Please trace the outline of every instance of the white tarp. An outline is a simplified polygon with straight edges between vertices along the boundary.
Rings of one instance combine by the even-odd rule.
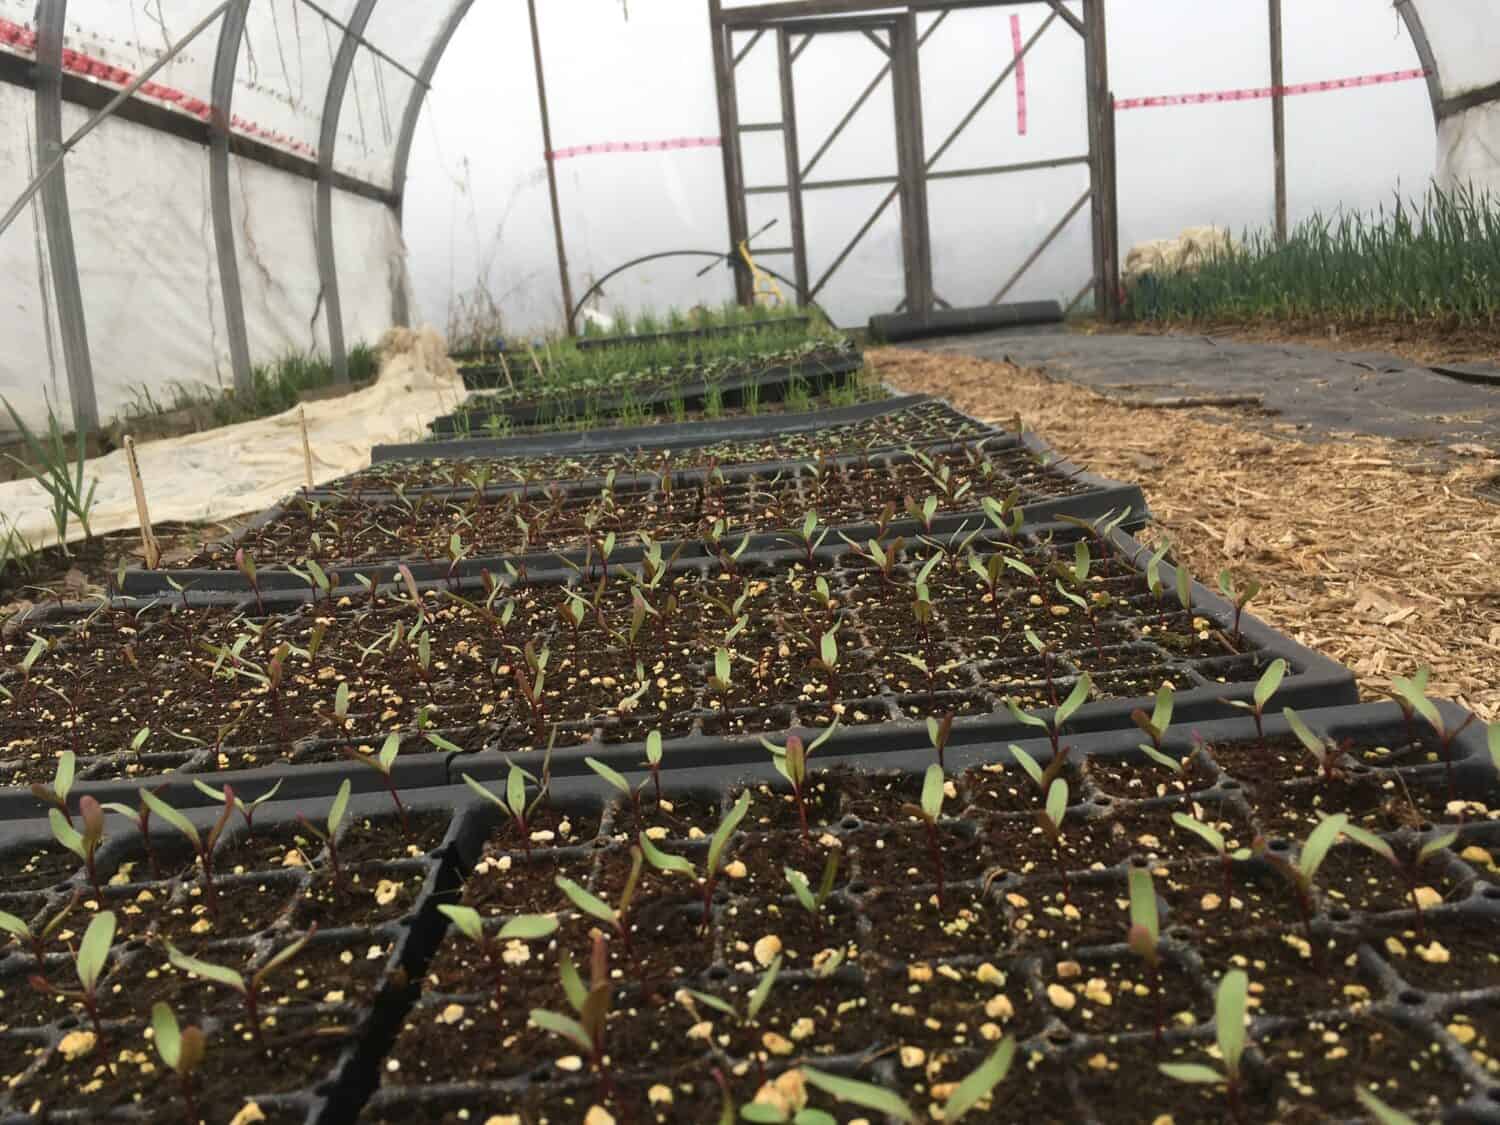
[[[305,463],[298,408],[272,417],[136,446],[152,523],[208,521],[262,510],[305,484]],[[382,342],[382,365],[378,380],[369,388],[338,398],[309,403],[303,406],[313,460],[313,483],[321,484],[368,465],[370,450],[376,444],[421,440],[431,419],[452,410],[465,393],[457,368],[447,359],[444,342],[433,332],[393,329]],[[94,535],[136,528],[139,523],[124,450],[85,463],[85,481],[98,480],[97,505],[90,517]],[[35,547],[52,546],[57,540],[48,495],[37,481],[26,480],[0,484],[0,511]],[[70,541],[83,538],[76,520],[69,527]]]

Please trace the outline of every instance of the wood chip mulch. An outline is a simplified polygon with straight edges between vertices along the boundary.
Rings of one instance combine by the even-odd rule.
[[[1480,448],[1459,459],[1439,459],[1415,445],[1362,436],[1315,443],[1297,435],[1294,427],[1224,410],[1152,410],[1127,407],[1087,389],[1011,365],[961,356],[884,347],[867,351],[867,358],[884,380],[907,391],[936,394],[985,421],[1007,422],[1018,415],[1067,458],[1101,475],[1142,485],[1155,521],[1140,537],[1170,536],[1175,552],[1210,586],[1221,567],[1260,581],[1264,588],[1249,609],[1272,626],[1353,668],[1367,697],[1385,694],[1392,675],[1409,675],[1423,663],[1432,667],[1432,695],[1453,699],[1492,723],[1500,717],[1500,507],[1477,492],[1500,468],[1500,459]]]

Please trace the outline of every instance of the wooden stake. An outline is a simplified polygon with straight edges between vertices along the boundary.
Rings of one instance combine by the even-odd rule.
[[[306,488],[310,491],[314,486],[312,460],[308,431],[305,416],[305,408],[299,404],[299,421],[304,457],[305,478]]]
[[[503,373],[508,387],[512,392],[516,389],[510,373],[508,363],[503,352],[499,352],[498,356]]]
[[[157,569],[160,561],[160,550],[152,529],[143,482],[140,472],[133,437],[127,434],[124,439],[128,470],[130,475],[141,529],[143,553],[147,569]]]

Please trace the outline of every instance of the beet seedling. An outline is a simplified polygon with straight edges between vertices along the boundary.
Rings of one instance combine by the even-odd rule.
[[[621,894],[618,907],[613,907],[569,878],[562,876],[555,877],[555,884],[573,904],[580,911],[610,926],[619,935],[627,955],[634,962],[636,958],[630,935],[631,927],[629,912],[638,887],[643,861],[643,849],[638,846],[631,846],[631,870]]]
[[[1062,778],[1057,778],[1051,782],[1047,792],[1045,806],[1037,815],[1038,823],[1052,844],[1056,869],[1060,880],[1065,901],[1070,899],[1070,887],[1063,858],[1064,833],[1063,827],[1069,795],[1068,782]]]
[[[936,876],[936,894],[939,913],[945,913],[945,888],[944,871],[938,826],[945,794],[945,781],[943,768],[934,762],[926,769],[919,805],[906,804],[902,810],[909,815],[917,817],[924,822],[930,856]]]
[[[1437,707],[1425,695],[1425,678],[1421,684],[1401,677],[1392,677],[1393,687],[1411,708],[1413,712],[1424,720],[1438,737],[1445,773],[1447,799],[1450,803],[1456,798],[1452,766],[1452,743],[1478,717],[1470,713],[1463,723],[1450,731]]]
[[[1174,706],[1174,694],[1170,684],[1163,682],[1156,695],[1152,712],[1148,717],[1142,708],[1131,711],[1131,720],[1151,741],[1151,746],[1138,746],[1154,761],[1175,769],[1179,763],[1161,752],[1162,741],[1169,729]]]
[[[655,846],[644,832],[638,833],[639,848],[646,861],[654,868],[668,875],[679,874],[700,881],[703,913],[702,932],[709,932],[712,896],[722,871],[726,851],[729,841],[748,812],[750,797],[749,792],[743,792],[724,817],[710,840],[701,878],[695,865],[685,857],[665,852]]]
[[[662,802],[660,772],[663,760],[663,736],[661,730],[654,730],[648,733],[645,742],[646,766],[649,771],[654,787],[656,802],[658,809]]]
[[[1288,669],[1286,660],[1278,657],[1269,664],[1259,678],[1253,690],[1251,701],[1220,699],[1220,703],[1250,712],[1255,724],[1258,740],[1264,745],[1263,717],[1265,709],[1279,687]]]
[[[1151,872],[1146,867],[1131,867],[1128,874],[1130,911],[1130,924],[1127,936],[1127,946],[1146,964],[1153,1000],[1154,1022],[1154,1038],[1157,1045],[1161,1045],[1165,1023],[1160,975],[1160,927],[1157,897]]]
[[[1385,1103],[1366,1086],[1357,1086],[1355,1090],[1356,1099],[1377,1125],[1417,1125],[1415,1119]]]
[[[992,1054],[957,1085],[944,1104],[941,1111],[941,1121],[948,1125],[961,1119],[971,1110],[990,1097],[997,1086],[1005,1080],[1013,1063],[1016,1047],[1014,1035],[1006,1035]]]
[[[1204,1064],[1192,1063],[1160,1063],[1158,1068],[1162,1074],[1177,1081],[1193,1084],[1225,1086],[1231,1115],[1237,1122],[1244,1119],[1241,1097],[1243,1078],[1241,1065],[1247,1041],[1246,1018],[1248,999],[1248,978],[1244,970],[1234,969],[1224,975],[1216,991],[1215,1030],[1222,1071]]]
[[[233,813],[233,789],[227,784],[223,790],[226,796],[221,812],[211,829],[206,833],[201,833],[189,818],[152,793],[143,789],[138,792],[143,805],[186,837],[196,853],[203,877],[205,906],[212,918],[217,919],[217,897],[213,877],[213,852]]]
[[[1393,690],[1388,693],[1401,710],[1404,720],[1407,742],[1415,747],[1419,742],[1415,727],[1416,711],[1410,698],[1403,691]],[[1430,675],[1430,668],[1424,665],[1419,667],[1410,679],[1403,681],[1410,686],[1411,694],[1425,696]]]
[[[29,982],[36,991],[46,994],[54,994],[83,1005],[93,1025],[97,1038],[103,1040],[104,1033],[98,1007],[98,985],[104,974],[108,956],[116,930],[116,915],[111,911],[102,911],[90,920],[74,957],[76,973],[82,989],[76,992],[58,989],[38,973],[32,976]]]
[[[678,995],[679,1002],[687,1004],[700,1003],[730,1018],[742,1027],[753,1027],[769,996],[782,967],[784,959],[783,954],[777,954],[768,968],[761,976],[746,1002],[743,1013],[730,1003],[722,998],[690,989],[683,989]]]
[[[54,838],[83,861],[89,881],[96,897],[102,903],[103,897],[97,874],[96,861],[97,852],[103,841],[105,821],[103,808],[93,796],[84,796],[79,803],[83,831],[79,831],[56,809],[49,810],[49,822]]]
[[[1083,672],[1063,703],[1056,707],[1050,719],[1045,719],[1022,711],[1013,698],[1006,696],[1005,703],[1013,719],[1025,725],[1045,731],[1051,743],[1054,758],[1059,755],[1062,728],[1072,716],[1087,700],[1092,688],[1091,677]]]
[[[801,1067],[801,1073],[806,1083],[841,1102],[847,1102],[901,1123],[914,1123],[918,1120],[910,1107],[898,1096],[883,1087],[819,1071],[811,1067]],[[803,1109],[801,1113],[786,1119],[797,1125],[823,1125],[834,1120],[830,1115],[810,1116],[820,1111]],[[751,1105],[742,1111],[742,1116],[751,1121],[774,1121],[782,1119],[745,1116]]]
[[[163,876],[162,871],[150,833],[151,806],[143,800],[137,810],[121,803],[105,803],[102,807],[106,810],[134,820],[141,837],[142,843],[153,878],[160,880]],[[156,791],[166,787],[164,782]]]
[[[238,548],[234,556],[234,561],[236,568],[246,579],[254,595],[259,616],[265,617],[265,608],[258,580],[256,564],[253,555],[247,554],[243,548]]]
[[[37,965],[37,975],[45,977],[45,960],[46,946],[53,934],[57,932],[79,902],[79,893],[75,890],[69,902],[39,930],[33,930],[23,919],[4,911],[0,911],[0,932],[10,934],[16,945],[28,948]]]
[[[268,791],[258,798],[247,803],[237,796],[222,790],[216,789],[199,780],[195,780],[194,784],[196,788],[217,803],[231,802],[244,821],[248,839],[254,841],[253,816],[260,806],[273,799],[283,784],[283,780],[278,780]]]
[[[784,877],[800,905],[807,911],[813,922],[815,931],[821,934],[823,926],[823,910],[835,883],[839,866],[839,855],[836,849],[830,851],[826,859],[818,888],[814,892],[805,874],[794,868],[787,866],[783,868]]]
[[[1288,707],[1283,710],[1283,717],[1298,740],[1315,761],[1324,781],[1330,783],[1342,776],[1338,766],[1340,754],[1332,740],[1314,733],[1293,709]]]
[[[945,749],[950,737],[955,717],[954,713],[950,712],[940,718],[929,716],[926,720],[926,726],[929,740],[937,755],[939,766],[945,770]]]
[[[372,769],[380,775],[383,784],[397,811],[404,839],[410,840],[412,833],[407,810],[401,799],[395,782],[393,769],[400,751],[401,735],[395,731],[386,736],[380,751],[374,755],[363,754],[351,748],[346,748],[345,756]]]
[[[809,510],[804,516],[800,526],[791,530],[791,535],[784,541],[800,548],[803,553],[805,564],[810,567],[814,565],[816,552],[823,544],[830,532],[826,527],[818,534],[819,518],[816,510]]]
[[[345,778],[330,806],[324,829],[314,825],[299,813],[297,818],[300,824],[328,848],[331,872],[335,886],[342,885],[342,870],[338,856],[338,832],[346,812],[352,788],[350,780]]]
[[[1166,592],[1164,583],[1161,577],[1161,565],[1169,551],[1171,546],[1170,540],[1163,539],[1157,550],[1150,555],[1147,561],[1145,571],[1147,587],[1150,593],[1160,602],[1166,600]]]
[[[1293,863],[1270,852],[1263,839],[1256,839],[1253,853],[1267,860],[1292,886],[1305,932],[1316,964],[1319,958],[1311,926],[1312,917],[1315,907],[1315,877],[1333,844],[1348,825],[1348,815],[1341,813],[1323,819],[1312,831],[1300,848],[1297,860]]]
[[[1233,631],[1233,638],[1237,644],[1242,641],[1241,622],[1244,608],[1261,590],[1260,582],[1250,579],[1243,588],[1237,588],[1234,579],[1228,569],[1221,569],[1218,575],[1218,586],[1221,592],[1234,606]]]
[[[788,737],[785,747],[778,747],[762,736],[760,742],[772,755],[774,767],[792,786],[794,800],[797,807],[804,846],[810,843],[810,836],[806,805],[806,786],[809,775],[808,760],[815,751],[834,734],[841,724],[836,715],[832,723],[807,746],[797,734]]]
[[[33,783],[30,788],[31,793],[37,800],[50,807],[59,814],[71,825],[72,819],[68,806],[68,798],[73,786],[76,774],[76,756],[72,750],[60,753],[51,786],[45,786],[39,783]]]
[[[531,826],[535,812],[545,799],[550,787],[550,767],[544,759],[543,777],[539,783],[537,778],[514,763],[510,764],[503,797],[494,793],[467,774],[461,774],[462,779],[471,790],[497,806],[508,816],[518,832],[528,859],[531,857]],[[529,805],[526,799],[526,785],[528,781],[538,784],[538,792]]]
[[[270,974],[293,959],[311,940],[318,928],[315,923],[307,932],[272,956],[257,970],[247,977],[235,970],[184,954],[167,941],[163,943],[170,962],[174,967],[239,993],[245,1008],[252,1036],[258,1049],[264,1053],[266,1046],[263,1038],[259,1010],[260,992]]]
[[[995,527],[1013,541],[1018,539],[1024,523],[1024,513],[1018,503],[1020,491],[1016,490],[1007,495],[1003,501],[988,496],[981,499],[981,509],[986,517]]]
[[[1374,833],[1353,824],[1346,824],[1342,831],[1349,839],[1384,859],[1392,866],[1405,884],[1416,914],[1418,934],[1425,940],[1425,916],[1418,890],[1422,868],[1437,855],[1451,846],[1459,837],[1456,831],[1445,832],[1426,841],[1417,848],[1410,862],[1403,860],[1389,842]]]
[[[1172,816],[1173,823],[1182,829],[1191,832],[1202,840],[1219,856],[1224,880],[1224,897],[1226,904],[1232,896],[1233,884],[1233,862],[1248,860],[1253,852],[1246,848],[1231,850],[1223,835],[1217,828],[1198,819],[1176,811]]]
[[[192,1076],[201,1064],[206,1052],[206,1037],[200,1028],[192,1025],[181,1027],[173,1011],[166,1003],[158,1001],[152,1007],[153,1043],[162,1061],[176,1077],[183,1097],[187,1121],[192,1125],[197,1125],[200,1119],[193,1091]]]
[[[559,959],[559,975],[565,995],[578,1018],[544,1009],[531,1009],[530,1020],[535,1026],[571,1041],[587,1054],[604,1091],[613,1092],[613,1083],[608,1071],[605,1047],[605,1031],[612,1000],[606,941],[602,933],[596,932],[591,950],[589,983],[585,985],[569,955],[565,951]]]

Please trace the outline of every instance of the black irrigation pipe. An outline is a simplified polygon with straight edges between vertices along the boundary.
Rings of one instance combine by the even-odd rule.
[[[733,441],[767,440],[786,434],[813,432],[875,419],[938,400],[928,395],[897,395],[883,400],[796,414],[776,414],[681,423],[573,431],[503,438],[476,437],[374,446],[372,450],[371,463],[444,459],[555,456],[561,457],[642,450],[686,449]]]
[[[580,394],[570,398],[528,399],[512,403],[482,398],[462,404],[454,412],[438,417],[428,426],[434,434],[449,435],[482,430],[490,418],[515,426],[545,426],[590,415],[610,416],[632,407],[663,415],[679,401],[687,409],[699,409],[716,393],[726,407],[742,405],[753,391],[763,403],[782,402],[794,385],[803,384],[811,395],[839,382],[863,369],[863,355],[856,351],[825,359],[815,357],[731,375],[719,380],[699,378],[632,396],[615,387],[601,387],[597,395]]]

